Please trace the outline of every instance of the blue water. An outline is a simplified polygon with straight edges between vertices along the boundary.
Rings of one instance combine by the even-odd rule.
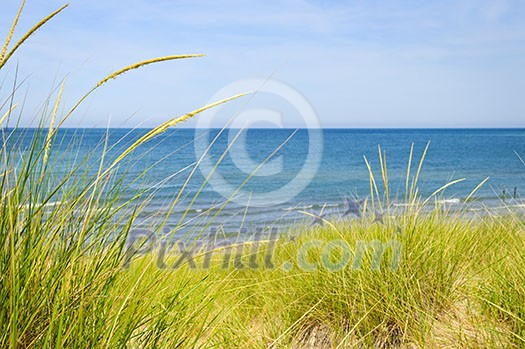
[[[171,129],[136,149],[120,166],[121,170],[127,170],[123,200],[140,191],[154,196],[139,217],[145,222],[152,222],[166,214],[186,181],[182,195],[168,218],[168,227],[182,226],[181,231],[216,228],[234,232],[241,227],[260,228],[271,226],[281,227],[311,219],[306,213],[319,214],[323,209],[333,215],[344,209],[343,197],[363,197],[370,196],[370,180],[364,157],[371,163],[381,196],[383,191],[378,152],[378,145],[386,155],[390,192],[393,205],[403,205],[407,167],[411,146],[414,146],[412,174],[416,171],[419,159],[429,141],[430,145],[420,177],[419,190],[424,198],[450,181],[465,178],[463,182],[451,186],[439,197],[458,209],[465,206],[464,200],[477,185],[487,177],[491,178],[475,195],[477,205],[495,207],[508,203],[521,204],[520,194],[525,195],[525,167],[517,154],[525,157],[525,129],[328,129],[322,130],[250,129],[228,148],[238,130],[226,130],[209,149],[206,158],[211,165],[220,162],[213,173],[222,175],[222,183],[213,177],[210,183],[205,183],[206,170],[201,171],[202,166],[191,173],[202,154],[195,151],[195,137],[206,146],[219,134],[220,130]],[[61,156],[74,162],[89,156],[86,166],[101,157],[107,136],[107,164],[148,130],[113,129],[109,131],[101,129],[64,129],[59,131],[54,147],[55,156]],[[18,136],[12,137],[10,145],[22,154],[28,153],[29,141],[36,130],[17,130]],[[301,172],[309,153],[319,155],[320,164],[308,163],[305,171]],[[139,181],[132,181],[148,168],[148,172]],[[519,198],[512,199],[516,187]],[[266,159],[267,163],[256,169]],[[57,166],[56,172],[64,170]],[[284,186],[292,181],[290,188]],[[242,191],[234,191],[242,186]]]

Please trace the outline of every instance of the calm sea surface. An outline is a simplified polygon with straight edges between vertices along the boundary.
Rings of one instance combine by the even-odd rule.
[[[144,222],[152,222],[167,211],[182,189],[182,194],[168,219],[168,226],[182,226],[181,231],[217,228],[227,232],[236,231],[242,226],[248,229],[289,226],[291,222],[304,222],[312,219],[307,213],[317,214],[326,213],[326,218],[335,217],[344,209],[344,197],[363,198],[370,195],[370,180],[364,157],[370,162],[381,196],[384,192],[379,162],[378,145],[386,155],[390,195],[394,207],[403,205],[408,162],[411,146],[414,146],[412,174],[416,171],[419,159],[429,141],[430,145],[420,177],[419,190],[424,198],[451,181],[461,179],[465,180],[448,188],[439,198],[453,209],[465,209],[464,199],[484,178],[491,177],[475,195],[476,203],[468,205],[471,211],[486,206],[495,208],[505,205],[521,206],[521,195],[525,196],[525,167],[518,155],[525,157],[525,129],[327,129],[323,130],[251,129],[238,135],[239,130],[209,130],[171,129],[138,148],[121,165],[121,170],[126,170],[123,199],[131,197],[139,191],[153,197],[140,216]],[[107,164],[148,130],[112,129],[64,129],[59,132],[55,145],[56,155],[63,158],[55,171],[62,172],[68,159],[74,162],[89,156],[87,163],[93,163],[101,158],[107,136]],[[31,138],[37,131],[30,129],[21,129],[9,141],[22,156],[27,153]],[[134,180],[146,171],[145,175],[138,180]],[[518,197],[513,199],[515,189]]]

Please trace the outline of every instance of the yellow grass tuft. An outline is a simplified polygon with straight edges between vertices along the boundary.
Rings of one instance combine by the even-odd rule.
[[[31,28],[14,46],[0,62],[0,70],[5,64],[21,45],[39,29],[50,20],[59,13],[69,6],[69,2],[43,19]],[[14,32],[23,4],[21,5],[18,15],[16,17],[7,39],[4,45],[4,48],[7,52],[7,47],[11,39],[11,37]]]
[[[175,55],[160,57],[142,61],[128,66],[117,71],[109,75],[100,81],[96,86],[98,87],[110,80],[116,78],[121,75],[131,70],[137,69],[146,65],[152,64],[154,63],[172,60],[179,59],[193,58],[200,57],[204,56],[204,54],[187,54],[183,55]]]
[[[54,126],[58,109],[61,99],[64,87],[65,82],[63,82],[60,88],[56,102],[53,111],[46,140],[44,151],[44,162],[47,162],[51,140],[54,133]]]
[[[17,106],[17,104],[14,104],[0,119],[0,126],[4,121],[11,113]]]
[[[205,56],[202,54],[186,54],[182,55],[174,55],[159,57],[138,62],[121,69],[107,76],[101,80],[83,96],[76,103],[65,115],[58,124],[57,128],[61,127],[62,125],[72,114],[86,99],[89,96],[96,90],[110,80],[114,79],[127,72],[148,65],[155,63],[179,59],[192,58],[200,57]]]
[[[185,121],[206,110],[246,95],[252,92],[249,92],[240,94],[212,103],[188,113],[182,116],[173,118],[167,121],[153,129],[140,138],[136,141],[121,154],[113,163],[111,167],[113,167],[118,163],[125,157],[135,149],[142,144],[154,137],[166,131],[168,128]]]
[[[2,50],[0,54],[0,62],[2,62],[4,58],[8,48],[10,42],[14,33],[24,6],[25,4],[25,0],[23,0],[15,17],[7,37],[4,43]]]

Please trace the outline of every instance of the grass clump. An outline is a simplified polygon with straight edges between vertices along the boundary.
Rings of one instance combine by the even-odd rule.
[[[523,292],[520,282],[523,259],[508,258],[509,236],[524,246],[522,223],[510,217],[467,218],[435,213],[416,217],[392,217],[383,225],[366,220],[340,222],[332,227],[303,228],[293,240],[283,235],[275,244],[270,267],[265,263],[269,245],[263,242],[256,252],[257,268],[248,268],[254,251],[250,245],[215,250],[209,266],[203,267],[203,254],[196,253],[194,263],[178,264],[179,252],[165,255],[164,269],[158,270],[158,250],[133,260],[127,274],[138,275],[148,266],[152,273],[159,272],[162,276],[151,293],[151,299],[159,299],[174,284],[186,283],[199,289],[198,296],[190,297],[191,308],[199,309],[197,316],[205,325],[199,339],[190,347],[265,347],[314,348],[377,347],[383,348],[446,347],[523,347]],[[349,248],[350,258],[336,248],[326,248],[335,241],[344,242]],[[374,241],[386,247],[378,262],[375,256]],[[403,249],[396,257],[393,241]],[[360,243],[368,245],[363,254],[358,253]],[[336,265],[342,260],[347,262],[343,268]],[[224,259],[229,260],[228,267],[224,267]],[[397,257],[400,263],[391,264]],[[404,227],[399,234],[398,226]]]

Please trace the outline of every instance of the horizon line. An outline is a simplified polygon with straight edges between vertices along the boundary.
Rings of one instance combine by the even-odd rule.
[[[498,127],[480,126],[478,127],[322,127],[318,128],[298,127],[249,127],[244,129],[251,130],[525,130],[525,126],[513,127]],[[127,130],[152,130],[156,127],[84,127],[80,126],[76,127],[72,126],[64,126],[59,128],[60,129],[80,130],[79,129],[87,130],[91,129],[96,130],[118,129]],[[197,127],[172,127],[168,130],[217,130],[226,129],[239,130],[242,128],[218,127],[203,128]],[[30,130],[49,129],[49,127],[38,127],[30,126],[28,127],[2,127],[2,130],[12,130],[19,129]]]

